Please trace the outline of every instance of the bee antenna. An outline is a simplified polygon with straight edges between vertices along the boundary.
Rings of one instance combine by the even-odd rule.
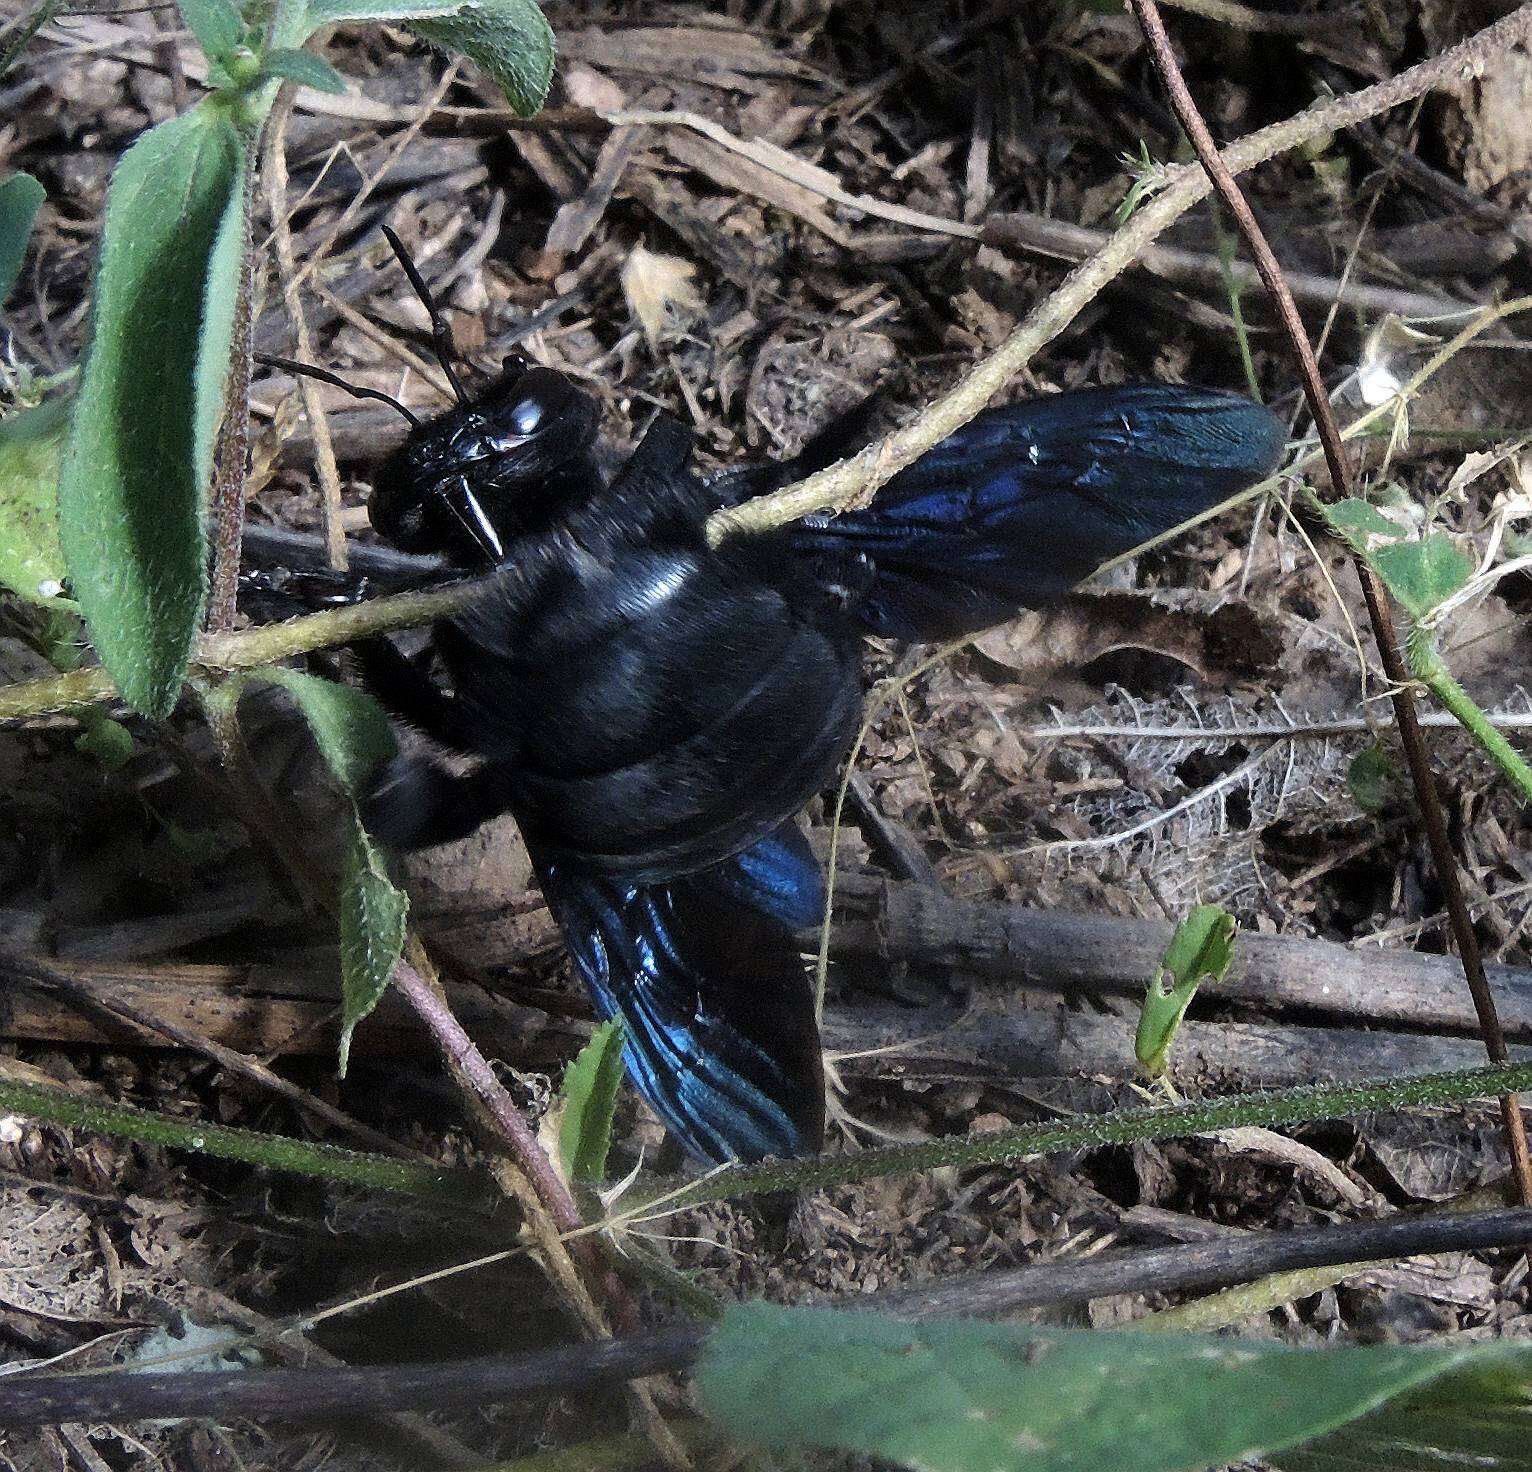
[[[396,232],[385,223],[382,230],[416,294],[426,309],[431,324],[434,353],[460,405],[468,404],[468,397],[453,365],[455,349],[450,329],[431,292]]]
[[[414,428],[419,428],[422,420],[405,405],[385,392],[349,383],[329,371],[276,356],[254,353],[253,358],[262,365],[318,380],[339,388],[356,398],[375,400],[385,403],[405,418]]]

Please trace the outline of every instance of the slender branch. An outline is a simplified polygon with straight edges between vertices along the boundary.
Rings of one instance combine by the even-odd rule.
[[[0,974],[25,982],[89,1012],[102,1013],[152,1035],[157,1034],[178,1047],[203,1055],[227,1070],[289,1101],[307,1114],[345,1132],[375,1150],[430,1165],[429,1158],[349,1116],[345,1112],[281,1076],[263,1062],[176,1022],[148,1011],[115,994],[112,986],[60,970],[41,959],[0,947]]]
[[[578,1207],[521,1113],[479,1049],[468,1036],[437,988],[431,986],[411,962],[402,960],[395,966],[392,983],[430,1030],[449,1065],[489,1113],[497,1130],[511,1148],[517,1163],[532,1184],[541,1203],[561,1233],[580,1232],[584,1225]]]
[[[1306,397],[1336,492],[1343,498],[1353,493],[1353,474],[1311,344],[1280,266],[1235,179],[1223,160],[1183,78],[1155,0],[1129,0],[1147,39],[1154,64],[1178,117],[1213,186],[1233,216],[1276,309],[1298,365]],[[1361,556],[1353,557],[1384,669],[1392,687],[1391,702],[1453,934],[1479,1020],[1486,1050],[1492,1062],[1503,1064],[1510,1058],[1466,901],[1424,738],[1417,722],[1409,673],[1400,650],[1387,594],[1372,569]],[[1532,1157],[1518,1103],[1507,1093],[1499,1102],[1513,1170],[1522,1203],[1532,1207]],[[1513,20],[1532,21],[1532,6],[1524,6],[1507,20]]]
[[[604,1262],[599,1244],[586,1233],[584,1220],[570,1190],[488,1062],[452,1012],[425,949],[418,939],[412,939],[393,971],[392,982],[433,1035],[458,1085],[480,1102],[507,1147],[526,1186],[532,1215],[546,1214],[544,1256],[575,1313],[594,1334],[610,1333],[588,1287],[600,1286],[606,1302],[622,1324],[637,1322],[637,1310],[621,1280]],[[667,1461],[675,1465],[679,1450],[666,1442],[663,1424],[650,1414],[646,1418]],[[586,1282],[578,1282],[569,1259],[571,1249],[577,1257]],[[560,1238],[575,1238],[568,1248]]]
[[[731,534],[769,529],[811,513],[860,506],[880,486],[974,417],[1046,344],[1059,334],[1179,216],[1211,192],[1212,185],[1202,168],[1189,166],[1167,173],[1168,185],[1028,314],[1006,342],[971,370],[964,380],[908,424],[860,453],[781,491],[714,514],[708,522],[708,538],[715,544]],[[1221,160],[1231,173],[1239,173],[1284,151],[1373,116],[1436,87],[1455,82],[1465,71],[1532,35],[1532,5],[1525,5],[1451,49],[1382,83],[1322,103],[1246,137],[1226,149]]]
[[[1406,640],[1406,653],[1411,673],[1426,686],[1452,716],[1480,745],[1528,800],[1532,802],[1532,766],[1513,748],[1488,714],[1462,688],[1438,650],[1429,630],[1417,629],[1414,636]]]
[[[187,1416],[284,1422],[407,1409],[445,1410],[559,1394],[586,1393],[613,1382],[686,1369],[702,1351],[710,1329],[694,1326],[625,1339],[518,1355],[408,1365],[167,1374],[152,1372],[16,1377],[0,1382],[0,1425],[16,1427],[76,1422],[113,1422]],[[919,1319],[966,1314],[984,1316],[1129,1292],[1206,1288],[1280,1270],[1447,1251],[1486,1250],[1518,1244],[1532,1223],[1526,1210],[1498,1210],[1247,1234],[1196,1244],[1102,1254],[1094,1258],[967,1274],[923,1287],[842,1299],[835,1306]]]
[[[409,591],[324,611],[238,633],[204,636],[195,652],[196,663],[211,669],[242,669],[276,662],[320,648],[348,643],[393,630],[424,625],[462,613],[493,584],[492,578],[454,583],[444,587]],[[11,714],[0,704],[0,717]]]
[[[0,1110],[19,1116],[79,1128],[148,1145],[163,1146],[339,1182],[460,1203],[483,1203],[488,1195],[484,1181],[465,1172],[436,1167],[192,1119],[178,1118],[59,1089],[55,1090],[0,1078]]]
[[[1044,1153],[1163,1139],[1251,1125],[1275,1128],[1400,1108],[1450,1105],[1532,1088],[1532,1062],[1507,1067],[1429,1074],[1347,1085],[1307,1086],[1176,1105],[1116,1110],[1056,1124],[1030,1124],[997,1131],[866,1150],[847,1155],[732,1166],[687,1184],[650,1182],[654,1200],[664,1199],[667,1211],[759,1193],[803,1191],[940,1168],[1011,1164]],[[642,1203],[631,1208],[634,1216],[643,1215]]]
[[[247,148],[241,253],[224,413],[218,439],[215,478],[210,500],[213,548],[207,623],[210,630],[226,631],[234,627],[245,507],[246,466],[250,439],[250,392],[253,340],[254,257],[251,212],[254,189],[254,144]]]

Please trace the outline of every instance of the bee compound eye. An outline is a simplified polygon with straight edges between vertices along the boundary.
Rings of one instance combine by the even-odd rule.
[[[511,420],[516,433],[523,436],[532,436],[541,427],[545,412],[545,405],[540,396],[530,395],[517,402],[511,411]]]

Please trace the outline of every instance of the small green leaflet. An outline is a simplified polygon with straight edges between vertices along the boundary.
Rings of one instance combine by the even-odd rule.
[[[264,74],[309,87],[318,91],[337,95],[345,93],[347,85],[343,76],[323,58],[306,50],[291,48],[277,48],[266,53],[261,62],[261,69]]]
[[[1406,528],[1386,516],[1368,501],[1353,496],[1320,508],[1330,529],[1364,557],[1375,545],[1396,540],[1407,534]]]
[[[217,61],[238,44],[244,37],[245,27],[241,14],[231,0],[177,0],[178,9],[209,61]]]
[[[1232,963],[1236,923],[1232,915],[1217,905],[1197,906],[1177,927],[1162,958],[1158,975],[1149,982],[1135,1038],[1135,1054],[1142,1067],[1155,1079],[1164,1075],[1168,1052],[1193,997],[1203,980],[1221,981]]]
[[[19,276],[36,214],[45,198],[43,186],[35,179],[24,173],[16,173],[0,185],[0,306],[4,303]]]
[[[101,254],[95,278],[92,323],[59,481],[60,538],[72,585],[103,663],[132,707],[155,718],[168,716],[179,696],[206,593],[205,505],[227,373],[244,229],[246,143],[224,110],[207,101],[146,133],[120,160],[109,187]]]
[[[1380,547],[1371,554],[1371,560],[1392,594],[1415,620],[1423,619],[1466,585],[1473,572],[1473,561],[1446,533],[1432,532],[1417,541],[1401,541]]]
[[[394,755],[397,747],[388,717],[373,697],[362,691],[289,668],[272,666],[252,673],[251,677],[280,685],[297,702],[334,777],[350,797],[358,798],[374,768]]]
[[[1321,509],[1330,529],[1371,565],[1396,599],[1416,622],[1424,618],[1466,585],[1473,572],[1473,561],[1447,533],[1434,531],[1415,538],[1407,527],[1383,514],[1376,506],[1358,498],[1348,498]]]
[[[331,772],[352,801],[345,818],[350,830],[342,873],[339,906],[342,1006],[342,1029],[338,1065],[341,1076],[346,1073],[352,1036],[357,1025],[375,1009],[401,956],[406,937],[408,897],[391,882],[384,859],[363,828],[354,806],[375,766],[393,755],[397,746],[386,714],[369,694],[288,668],[269,668],[250,676],[280,685],[297,703]]]
[[[109,771],[116,770],[131,760],[135,752],[135,744],[131,733],[126,726],[95,709],[82,712],[83,731],[74,742],[76,749],[95,758]]]
[[[355,816],[350,817],[353,827],[342,875],[339,923],[342,982],[342,1028],[338,1058],[338,1072],[343,1078],[347,1070],[352,1037],[358,1024],[375,1009],[390,983],[391,974],[402,953],[406,937],[408,899],[390,880],[381,856]]]
[[[603,1180],[611,1141],[612,1123],[623,1072],[623,1025],[619,1018],[600,1024],[587,1043],[566,1069],[561,1092],[562,1115],[559,1138],[560,1152],[567,1177],[574,1182],[594,1184]]]
[[[1532,1348],[1491,1345],[1424,1348],[1384,1346],[1301,1351],[1267,1342],[946,1321],[909,1322],[867,1313],[756,1304],[731,1306],[704,1352],[697,1383],[705,1411],[734,1438],[780,1451],[816,1447],[881,1457],[928,1472],[1188,1472],[1260,1456],[1297,1468],[1332,1466],[1274,1455],[1354,1422],[1392,1400],[1439,1379],[1442,1401],[1462,1372],[1493,1373],[1519,1383],[1523,1418]],[[1366,1465],[1400,1466],[1387,1454]]]
[[[1362,750],[1350,763],[1347,772],[1347,784],[1359,808],[1369,814],[1378,814],[1385,808],[1398,783],[1399,775],[1383,750],[1375,743]]]
[[[0,420],[0,584],[27,600],[46,605],[57,603],[65,574],[58,529],[58,475],[69,409],[66,395]]]
[[[480,0],[471,8],[444,18],[411,20],[408,27],[429,42],[467,57],[490,74],[514,110],[522,116],[533,116],[544,103],[552,80],[556,49],[553,31],[534,0]]]

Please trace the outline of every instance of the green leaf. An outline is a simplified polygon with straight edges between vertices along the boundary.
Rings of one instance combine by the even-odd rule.
[[[205,504],[225,387],[245,232],[246,143],[222,108],[206,100],[191,111],[150,130],[119,161],[108,192],[102,249],[95,280],[92,328],[60,475],[60,532],[65,561],[97,651],[128,703],[149,716],[164,717],[176,704],[206,593]]]
[[[604,1177],[618,1093],[624,1070],[622,1061],[623,1027],[621,1020],[615,1018],[598,1026],[587,1044],[566,1069],[561,1090],[562,1116],[559,1139],[560,1151],[567,1176],[575,1182],[599,1183]]]
[[[391,882],[383,858],[364,829],[354,807],[374,767],[394,754],[397,745],[389,719],[372,696],[347,686],[288,668],[272,667],[252,672],[250,678],[277,684],[292,697],[309,725],[319,749],[337,782],[353,801],[346,816],[350,831],[342,872],[339,905],[342,1017],[338,1072],[345,1076],[351,1041],[356,1026],[373,1011],[386,990],[406,939],[408,897]]]
[[[1199,1336],[1159,1336],[953,1321],[914,1324],[872,1314],[751,1304],[730,1307],[705,1350],[697,1382],[705,1410],[734,1438],[783,1450],[819,1447],[882,1457],[930,1472],[1094,1472],[1153,1472],[1214,1467],[1276,1452],[1337,1429],[1402,1394],[1469,1363],[1524,1375],[1532,1370],[1532,1351],[1491,1345],[1432,1349],[1388,1346],[1312,1350]],[[1363,1464],[1394,1468],[1392,1458]]]
[[[57,605],[66,573],[58,533],[58,485],[60,460],[68,420],[69,398],[62,396],[0,420],[0,584],[27,600],[46,605]]]
[[[1236,928],[1234,917],[1217,905],[1198,906],[1177,927],[1162,958],[1158,975],[1150,981],[1137,1028],[1135,1048],[1138,1061],[1152,1077],[1164,1075],[1168,1052],[1192,998],[1203,980],[1222,981],[1232,961]]]
[[[277,48],[265,54],[262,63],[263,73],[331,94],[344,94],[347,89],[346,81],[338,71],[320,56],[306,50],[291,48]]]
[[[1392,594],[1417,621],[1424,618],[1468,583],[1474,568],[1473,560],[1445,533],[1430,533],[1417,541],[1396,542],[1373,551],[1371,560]]]
[[[135,747],[131,732],[121,723],[103,715],[98,711],[88,711],[83,714],[85,729],[75,740],[76,749],[95,758],[109,771],[117,770],[133,758]]]
[[[177,5],[186,24],[209,60],[217,60],[239,43],[244,36],[245,26],[240,12],[230,0],[177,0]]]
[[[1331,531],[1345,541],[1357,552],[1365,556],[1380,542],[1385,543],[1397,540],[1405,534],[1405,529],[1387,517],[1368,501],[1358,498],[1348,498],[1320,507],[1321,511]]]
[[[1377,744],[1372,744],[1357,755],[1348,766],[1347,783],[1359,808],[1370,815],[1380,813],[1387,805],[1398,782],[1398,774],[1389,758]]]
[[[308,17],[310,26],[315,29],[323,25],[350,22],[380,21],[389,22],[458,15],[472,8],[480,0],[309,0]]]
[[[339,922],[342,992],[342,1026],[337,1069],[342,1078],[347,1070],[351,1041],[356,1026],[373,1011],[389,985],[391,974],[402,953],[406,937],[408,897],[390,881],[382,857],[353,813],[352,828],[341,881]]]
[[[395,753],[397,746],[390,720],[376,700],[367,693],[339,683],[284,667],[269,667],[252,673],[252,677],[278,684],[292,696],[309,725],[320,751],[339,784],[353,799],[360,796],[373,769]]]
[[[35,179],[24,173],[16,173],[0,185],[0,304],[4,303],[19,276],[36,214],[46,196],[43,186]]]
[[[410,20],[408,27],[429,42],[464,55],[488,72],[518,114],[531,117],[543,104],[551,84],[556,50],[553,32],[534,0],[479,0],[472,8],[447,18]]]
[[[1289,1472],[1353,1472],[1362,1466],[1397,1472],[1440,1472],[1449,1467],[1472,1468],[1476,1472],[1532,1472],[1532,1393],[1528,1393],[1532,1369],[1524,1345],[1503,1355],[1453,1370],[1327,1436],[1267,1459]]]

